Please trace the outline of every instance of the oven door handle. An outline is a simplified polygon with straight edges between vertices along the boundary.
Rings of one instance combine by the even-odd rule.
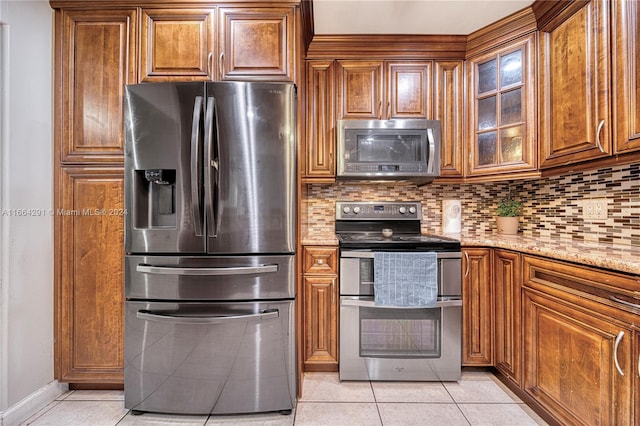
[[[233,322],[261,321],[271,319],[279,318],[279,311],[277,310],[266,310],[257,314],[225,316],[205,316],[207,317],[196,316],[172,315],[143,310],[137,312],[136,317],[141,320],[177,324],[221,324]]]
[[[375,255],[375,251],[360,251],[342,250],[340,256],[342,258],[351,258],[370,259],[374,259]],[[436,252],[438,259],[452,259],[461,258],[462,256],[461,252]]]
[[[364,307],[371,308],[394,309],[417,309],[428,308],[453,307],[462,306],[462,299],[458,298],[447,298],[444,300],[440,300],[436,302],[435,306],[431,307],[402,306],[384,305],[376,305],[373,300],[363,300],[359,298],[349,299],[351,298],[342,298],[341,302],[341,306],[347,306]]]

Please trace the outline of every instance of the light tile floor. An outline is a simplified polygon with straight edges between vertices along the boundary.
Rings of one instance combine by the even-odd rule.
[[[69,391],[26,421],[23,425],[46,426],[82,426],[167,425],[199,426],[219,424],[248,425],[316,425],[320,426],[391,425],[502,425],[509,426],[546,424],[490,373],[465,370],[461,382],[339,382],[337,373],[306,373],[304,378],[303,393],[293,413],[287,416],[276,413],[230,416],[192,416],[164,415],[147,413],[140,416],[132,416],[123,406],[123,391]]]

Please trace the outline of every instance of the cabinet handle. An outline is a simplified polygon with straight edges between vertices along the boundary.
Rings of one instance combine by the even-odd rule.
[[[635,304],[621,299],[613,295],[610,295],[609,298],[611,300],[625,305],[639,309],[640,309],[640,304]]]
[[[382,101],[379,101],[378,110],[378,119],[381,119],[381,107]]]
[[[466,265],[466,270],[464,274],[464,277],[468,277],[470,271],[470,267],[469,262],[470,264],[469,257],[469,256],[467,252],[464,252],[465,259]]]
[[[605,151],[600,141],[600,135],[603,127],[605,123],[605,120],[601,120],[597,128],[596,135],[596,142],[597,146],[601,153],[604,153]]]
[[[219,56],[219,65],[218,63],[219,71],[219,79],[222,80],[224,76],[224,65],[223,60],[224,56],[224,52],[221,52]]]
[[[390,111],[390,101],[388,101],[387,105],[386,118],[391,118]]]
[[[620,331],[617,336],[615,341],[614,350],[614,360],[616,368],[622,377],[623,375],[624,377],[624,373],[621,368],[618,361],[618,348],[621,341],[624,336],[624,331]]]
[[[209,76],[210,80],[213,80],[214,78],[212,72],[212,68],[213,52],[209,52],[207,60],[207,75]]]
[[[640,378],[640,354],[638,357],[638,375]]]

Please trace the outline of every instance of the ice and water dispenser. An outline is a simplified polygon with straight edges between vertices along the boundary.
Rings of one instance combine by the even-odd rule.
[[[164,228],[175,228],[177,223],[176,206],[176,169],[148,169],[146,170],[135,170],[134,175],[134,224],[135,228],[143,229]]]

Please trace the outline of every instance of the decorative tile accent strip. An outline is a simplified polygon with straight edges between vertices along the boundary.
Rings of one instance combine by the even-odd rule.
[[[539,236],[627,245],[640,246],[640,162],[592,171],[574,173],[559,177],[552,177],[534,180],[475,184],[431,184],[420,187],[404,182],[338,182],[330,185],[312,184],[307,186],[307,196],[304,202],[303,228],[311,232],[333,232],[335,221],[335,201],[421,201],[423,209],[422,233],[440,233],[442,220],[442,201],[446,199],[460,199],[462,207],[462,232],[494,232],[496,228],[494,213],[499,201],[511,195],[524,202],[523,216],[520,225],[520,230],[523,235],[531,237]],[[608,216],[606,220],[583,220],[582,215],[582,200],[591,198],[607,198]]]

